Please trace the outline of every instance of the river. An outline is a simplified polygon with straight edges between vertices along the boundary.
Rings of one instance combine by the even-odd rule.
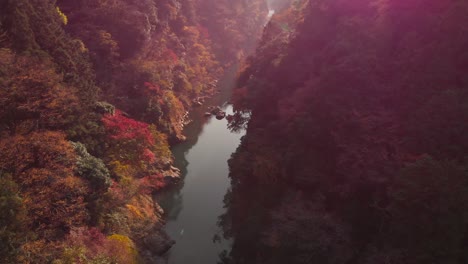
[[[175,157],[175,166],[181,169],[183,181],[180,186],[168,189],[156,198],[165,211],[166,219],[166,231],[176,243],[167,254],[169,264],[201,263],[206,264],[216,264],[222,251],[230,249],[230,241],[224,240],[217,224],[218,217],[225,212],[223,200],[230,183],[228,176],[229,172],[227,161],[239,145],[242,134],[231,132],[227,127],[227,119],[217,120],[214,116],[205,118],[206,107],[210,105],[222,105],[227,114],[232,113],[232,107],[223,103],[229,98],[236,78],[236,70],[233,66],[218,83],[222,92],[206,102],[204,106],[195,109],[191,114],[192,123],[187,126],[184,131],[187,141],[177,145],[172,149]]]

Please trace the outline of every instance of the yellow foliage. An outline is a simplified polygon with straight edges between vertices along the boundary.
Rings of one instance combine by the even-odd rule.
[[[108,237],[108,241],[114,245],[115,249],[115,255],[114,255],[116,263],[120,263],[131,264],[135,263],[136,264],[138,259],[138,255],[134,242],[128,237],[123,235],[115,234]]]
[[[62,21],[63,24],[66,25],[68,24],[68,19],[66,15],[61,11],[59,7],[56,7],[56,10],[59,16]]]
[[[139,218],[143,218],[144,217],[140,210],[136,207],[132,205],[128,204],[126,206],[129,211],[134,215]]]
[[[170,150],[169,144],[168,142],[167,135],[157,130],[156,126],[154,124],[150,126],[150,131],[156,143],[152,149],[158,159],[167,159],[171,157],[172,153]]]
[[[87,261],[86,252],[86,248],[82,246],[75,246],[71,247],[65,248],[60,259],[57,259],[52,262],[52,264],[70,264],[77,263],[78,260],[80,264],[81,263],[85,263]]]
[[[204,55],[208,54],[208,56],[210,55],[207,52],[207,50],[205,46],[201,44],[197,43],[193,45],[193,47],[194,51],[203,55]],[[202,53],[207,53],[205,54]]]
[[[114,173],[121,178],[130,176],[131,175],[131,169],[129,165],[124,164],[117,160],[116,161],[112,161],[110,164],[112,168]]]
[[[112,57],[117,57],[119,56],[118,49],[118,43],[113,39],[112,35],[108,32],[103,30],[99,30],[98,33],[99,39],[99,43],[100,47],[107,51],[109,56]]]
[[[128,206],[135,207],[131,209],[132,210],[136,210],[141,216],[140,222],[143,223],[141,220],[143,220],[150,223],[154,223],[160,220],[157,216],[157,213],[160,213],[155,206],[154,202],[151,196],[147,195],[141,195],[141,194],[133,197],[127,206],[127,207],[130,211],[130,209]]]
[[[82,40],[77,39],[75,40],[74,41],[78,49],[81,53],[85,53],[89,51],[86,46],[83,42]]]
[[[124,235],[116,234],[114,234],[110,236],[109,235],[108,239],[114,241],[119,241],[123,245],[128,248],[134,248],[134,245],[132,240],[128,237]]]
[[[200,34],[196,27],[190,26],[188,27],[186,26],[183,28],[185,33],[188,34],[192,41],[197,42],[195,41],[199,39],[199,37]]]
[[[131,177],[122,177],[120,181],[120,185],[126,186],[128,188],[134,184],[134,179]]]

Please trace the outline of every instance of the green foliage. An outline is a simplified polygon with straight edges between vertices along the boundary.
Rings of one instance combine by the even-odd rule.
[[[0,178],[1,184],[0,212],[1,212],[0,222],[2,226],[7,226],[17,223],[16,217],[20,214],[22,205],[22,200],[19,195],[19,190],[17,185],[13,180],[12,182],[11,176],[2,173]]]
[[[0,231],[0,261],[4,263],[12,263],[19,251],[19,247],[24,238],[22,240],[21,236],[24,220],[25,209],[23,205],[23,199],[21,198],[19,189],[17,184],[13,181],[11,176],[0,171],[0,225],[2,228]]]
[[[95,106],[96,111],[102,114],[109,114],[114,115],[115,113],[115,106],[112,105],[112,104],[105,102],[97,102]]]
[[[82,144],[78,142],[71,142],[78,156],[76,169],[76,173],[80,176],[90,181],[93,187],[99,190],[106,190],[111,184],[110,174],[109,171],[101,159],[95,157],[91,155],[87,152],[86,147]]]

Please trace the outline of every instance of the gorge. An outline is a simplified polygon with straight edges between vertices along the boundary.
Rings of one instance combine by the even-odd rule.
[[[164,231],[164,212],[152,197],[177,182],[179,169],[175,168],[171,146],[176,146],[187,139],[182,130],[197,98],[210,98],[219,92],[218,80],[254,48],[265,23],[268,11],[264,1],[134,0],[72,0],[0,0],[0,7],[0,170],[1,226],[0,263],[158,263],[173,243]],[[229,82],[233,83],[235,71]]]
[[[463,0],[67,0],[0,0],[0,263],[83,263],[106,264],[116,263],[297,264],[418,264],[427,263],[468,264],[468,67],[468,2]]]

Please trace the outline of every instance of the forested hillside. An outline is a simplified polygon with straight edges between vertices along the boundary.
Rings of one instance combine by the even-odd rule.
[[[300,263],[373,264],[468,263],[468,218],[467,214],[468,196],[468,2],[461,0],[444,1],[438,0],[310,0],[293,2],[291,7],[276,14],[268,25],[255,55],[249,59],[240,77],[234,100],[237,114],[231,122],[232,129],[247,128],[247,134],[230,161],[232,188],[226,197],[228,212],[220,218],[226,235],[234,240],[232,252],[223,256],[225,263]]]
[[[168,144],[183,141],[182,130],[194,99],[211,95],[217,91],[216,82],[225,67],[249,53],[262,29],[267,10],[263,1],[141,0],[0,0],[0,254],[0,263],[119,263],[154,262],[153,255],[165,253],[171,243],[162,231],[161,210],[150,195],[167,185],[177,170],[172,167],[172,155]]]

